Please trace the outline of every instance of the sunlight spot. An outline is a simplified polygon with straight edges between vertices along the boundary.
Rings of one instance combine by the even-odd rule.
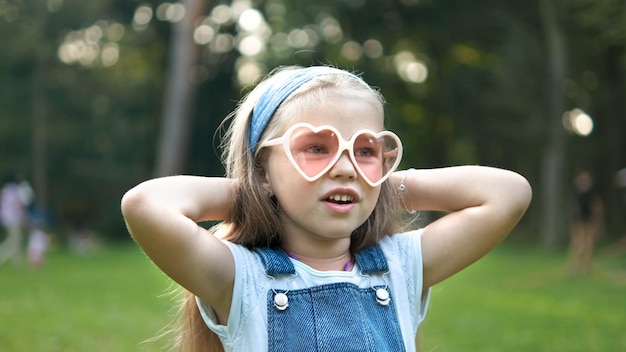
[[[285,51],[289,49],[289,46],[287,42],[288,38],[287,34],[281,32],[273,35],[270,39],[270,44],[275,51]]]
[[[238,22],[239,27],[244,30],[251,32],[258,28],[262,24],[263,20],[263,16],[258,10],[254,9],[248,9],[243,11],[240,16]]]
[[[253,35],[251,36],[246,36],[239,42],[238,49],[241,54],[245,56],[254,56],[259,54],[265,49],[265,45],[263,41],[258,37]]]
[[[83,50],[80,57],[78,61],[83,65],[85,66],[89,66],[98,58],[100,51],[99,45],[95,44],[90,44],[92,45],[87,45],[83,47]]]
[[[166,2],[159,5],[156,10],[156,16],[158,20],[163,21],[168,21],[167,15],[167,11],[172,5],[173,4],[169,3]]]
[[[107,30],[107,38],[111,41],[118,41],[122,39],[125,33],[125,29],[123,25],[119,23],[112,23]]]
[[[207,44],[213,39],[215,35],[215,31],[211,26],[204,24],[202,24],[195,29],[194,34],[194,41],[198,44],[203,45]]]
[[[383,47],[381,43],[377,40],[373,39],[369,39],[363,43],[363,51],[365,56],[369,58],[374,59],[381,57],[383,54]]]
[[[237,74],[237,80],[240,86],[244,87],[252,85],[256,83],[261,79],[264,72],[264,68],[260,64],[255,61],[245,57],[240,57],[236,62],[235,67]]]
[[[343,37],[342,29],[338,21],[334,18],[330,16],[326,16],[320,21],[319,25],[321,29],[322,36],[324,37],[326,41],[332,43],[336,43],[340,41]]]
[[[308,38],[309,46],[313,46],[317,45],[320,41],[320,37],[317,30],[317,26],[311,25],[307,25],[304,29],[305,33],[306,33]]]
[[[397,72],[400,77],[404,80],[408,82],[417,83],[423,83],[427,79],[428,75],[428,70],[425,64],[419,60],[410,52],[406,51],[402,51],[394,56],[394,63]]]
[[[252,4],[250,0],[233,0],[231,4],[232,17],[234,18],[234,19],[239,17],[246,11],[252,8]]]
[[[592,133],[594,127],[594,123],[592,118],[582,110],[577,108],[575,108],[570,111],[566,112],[563,116],[562,121],[564,128],[569,131],[585,137]]]
[[[265,7],[265,12],[270,22],[280,21],[284,19],[285,16],[287,11],[284,5],[280,3],[272,2]]]
[[[166,20],[172,23],[176,23],[181,21],[184,17],[186,13],[186,9],[184,5],[183,4],[179,2],[180,3],[175,3],[166,8],[165,15]]]
[[[231,21],[232,19],[232,11],[230,7],[226,5],[217,5],[211,12],[211,17],[216,23],[221,24],[225,24]]]
[[[356,61],[360,59],[362,55],[362,49],[360,45],[356,42],[354,41],[349,41],[344,44],[341,49],[341,54],[347,59],[351,61]]]
[[[234,39],[232,35],[228,34],[218,34],[215,38],[211,43],[210,48],[212,52],[217,53],[224,53],[228,52],[232,50],[234,45]]]
[[[306,32],[303,30],[299,29],[295,29],[291,31],[290,31],[287,37],[287,42],[289,46],[296,48],[301,48],[306,47],[309,42],[309,39]]]
[[[96,25],[92,25],[94,26],[91,26],[85,30],[84,36],[86,43],[90,44],[94,44],[99,42],[103,35],[103,33],[102,28]]]
[[[104,67],[110,67],[114,65],[118,62],[119,58],[119,48],[118,44],[114,43],[106,43],[103,47],[101,54],[101,61]]]
[[[146,5],[142,5],[137,8],[134,15],[133,19],[133,23],[141,27],[146,26],[151,20],[153,15],[153,11],[150,7]]]

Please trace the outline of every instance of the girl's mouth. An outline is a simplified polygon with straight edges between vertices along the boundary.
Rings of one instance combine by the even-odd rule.
[[[329,196],[326,200],[333,203],[340,204],[349,204],[353,202],[353,197],[349,195],[343,194],[344,195],[334,194]]]

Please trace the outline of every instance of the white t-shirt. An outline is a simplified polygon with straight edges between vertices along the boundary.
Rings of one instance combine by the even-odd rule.
[[[203,318],[208,327],[219,336],[226,352],[266,351],[268,343],[267,324],[267,293],[272,287],[272,279],[265,274],[265,270],[259,256],[243,246],[225,242],[233,254],[235,265],[235,278],[230,312],[227,325],[217,325],[213,310],[196,297],[197,303]],[[380,244],[389,265],[390,273],[386,276],[397,310],[398,319],[407,351],[416,351],[415,338],[419,326],[426,314],[430,291],[423,292],[423,266],[421,246],[421,230],[387,236],[381,240]],[[275,289],[288,289],[293,290],[339,282],[349,282],[363,288],[386,284],[380,276],[373,276],[369,278],[360,275],[357,265],[350,271],[318,271],[299,261],[291,259],[297,274],[293,279],[277,279],[273,284]]]

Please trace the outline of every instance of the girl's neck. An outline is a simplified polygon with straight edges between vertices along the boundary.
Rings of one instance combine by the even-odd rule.
[[[313,240],[309,238],[300,237],[296,239],[292,237],[285,236],[282,241],[281,248],[293,258],[317,270],[324,271],[343,271],[347,264],[351,269],[354,262],[352,254],[350,250],[350,238],[344,238],[333,240]]]
[[[300,257],[291,252],[286,252],[289,257],[304,263],[313,268],[317,270],[324,271],[350,271],[354,266],[355,259],[353,255],[348,251],[346,259],[346,254],[336,258],[324,258],[326,259]],[[342,265],[344,266],[340,269],[338,268]]]

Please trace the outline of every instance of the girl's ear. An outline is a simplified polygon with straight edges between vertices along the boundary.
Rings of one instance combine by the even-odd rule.
[[[273,196],[273,192],[271,180],[269,173],[266,172],[266,167],[265,165],[260,168],[259,173],[263,187],[267,193],[269,197]]]

